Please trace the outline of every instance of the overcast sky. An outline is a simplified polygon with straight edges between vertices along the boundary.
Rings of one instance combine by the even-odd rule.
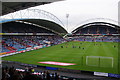
[[[66,14],[69,14],[68,23],[68,32],[69,32],[76,27],[76,25],[80,24],[80,23],[90,19],[97,18],[107,18],[117,21],[118,17],[118,4],[119,0],[62,0],[64,1],[60,1],[52,3],[39,6],[33,8],[41,9],[49,12],[53,14],[59,18],[64,24],[65,26],[67,23]],[[67,29],[66,26],[65,29]]]
[[[67,23],[66,14],[69,14],[68,21],[68,30],[66,31],[70,32],[78,26],[76,25],[78,25],[87,20],[97,18],[106,18],[111,19],[117,21],[118,21],[118,3],[120,0],[62,0],[64,1],[60,1],[48,4],[42,5],[36,7],[32,7],[32,9],[41,9],[49,12],[53,14],[59,18],[64,24],[66,26],[63,28],[67,29],[66,27]]]
[[[58,17],[63,23],[65,25],[64,28],[69,32],[70,32],[76,28],[79,27],[77,26],[84,22],[86,22],[86,20],[89,20],[97,18],[105,18],[110,19],[116,21],[118,21],[118,3],[120,0],[64,0],[62,1],[55,2],[48,4],[42,5],[30,8],[31,9],[41,9],[51,13]],[[67,26],[66,28],[67,24],[66,14],[69,14],[68,21],[68,28]]]

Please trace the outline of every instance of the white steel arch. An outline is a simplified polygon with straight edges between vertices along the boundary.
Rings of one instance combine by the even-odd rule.
[[[89,23],[96,22],[105,22],[113,24],[120,26],[120,22],[110,19],[106,18],[94,18],[92,19],[91,19],[84,21],[81,22],[71,29],[71,32],[81,26]]]
[[[64,25],[60,19],[59,19],[54,15],[53,14],[43,10],[37,9],[24,9],[26,10],[22,10],[11,13],[3,16],[2,15],[0,21],[6,20],[11,19],[9,20],[14,19],[12,20],[19,19],[42,19],[51,21],[56,23],[62,26],[63,28],[64,26]]]

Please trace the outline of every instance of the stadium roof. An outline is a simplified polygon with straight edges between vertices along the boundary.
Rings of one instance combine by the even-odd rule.
[[[41,5],[47,4],[50,3],[57,1],[62,1],[60,0],[49,0],[49,2],[47,1],[48,2],[44,2],[45,0],[42,2],[41,2],[43,0],[37,0],[35,1],[40,1],[40,2],[29,2],[29,0],[25,2],[14,2],[14,0],[11,2],[7,2],[7,0],[3,0],[5,1],[2,1],[2,15],[4,15],[14,12],[25,9],[36,6]],[[52,30],[59,33],[67,33],[67,32],[63,27],[56,23],[51,21],[40,19],[20,19],[18,20],[25,22],[23,21],[28,22],[34,24],[36,24],[40,26],[42,26],[50,30]],[[14,20],[7,20],[9,21],[5,20],[7,21],[3,21],[0,23],[12,22],[10,21],[15,21],[18,19]]]
[[[48,29],[53,30],[59,33],[67,33],[67,32],[63,27],[56,23],[51,21],[40,19],[27,19],[23,20],[20,21],[23,21],[35,24],[42,26]]]
[[[60,25],[54,22],[48,20],[40,19],[7,19],[9,20],[4,20],[1,22],[0,23],[14,22],[28,23],[29,25],[29,23],[34,24],[39,27],[41,27],[52,31],[58,34],[61,33],[67,33],[67,31]]]
[[[89,23],[79,26],[79,27],[72,31],[72,33],[74,33],[80,29],[87,27],[89,27],[95,25],[102,25],[112,27],[118,29],[120,29],[120,25],[119,27],[118,25],[106,22],[91,22],[93,23]]]
[[[45,1],[43,2],[42,3],[41,0],[37,0],[36,1],[41,1],[40,2],[35,2],[35,1],[35,0],[34,1],[34,2],[30,2],[28,1],[30,0],[26,0],[26,2],[17,2],[17,0],[15,0],[15,2],[10,2],[11,0],[6,1],[8,0],[2,0],[2,15],[3,15],[17,11],[29,8],[30,7],[34,7],[35,6],[47,4],[53,2],[58,1],[62,1],[60,0],[49,0],[49,2],[47,1],[46,3]],[[31,0],[31,1],[32,1],[33,0]],[[9,1],[9,2],[8,3],[8,1]],[[14,0],[13,0],[13,1],[14,1]]]

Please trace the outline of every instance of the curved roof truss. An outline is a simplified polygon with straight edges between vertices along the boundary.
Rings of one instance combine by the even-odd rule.
[[[110,23],[115,25],[120,26],[120,22],[107,18],[94,18],[90,19],[83,21],[78,24],[73,28],[71,29],[71,33],[72,32],[78,28],[79,27],[81,27],[86,24],[97,22]]]
[[[53,14],[43,10],[37,9],[24,9],[26,10],[22,10],[12,13],[11,13],[7,15],[1,16],[0,22],[2,20],[6,21],[4,20],[8,19],[6,20],[10,19],[8,20],[17,19],[27,19],[25,18],[30,19],[43,19],[47,20],[52,21],[64,27],[64,25],[60,19],[59,19],[54,15]]]

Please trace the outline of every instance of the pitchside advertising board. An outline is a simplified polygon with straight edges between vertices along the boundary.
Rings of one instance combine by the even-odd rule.
[[[94,72],[94,75],[99,76],[111,77],[120,78],[120,75],[118,74],[107,73],[99,72]]]

